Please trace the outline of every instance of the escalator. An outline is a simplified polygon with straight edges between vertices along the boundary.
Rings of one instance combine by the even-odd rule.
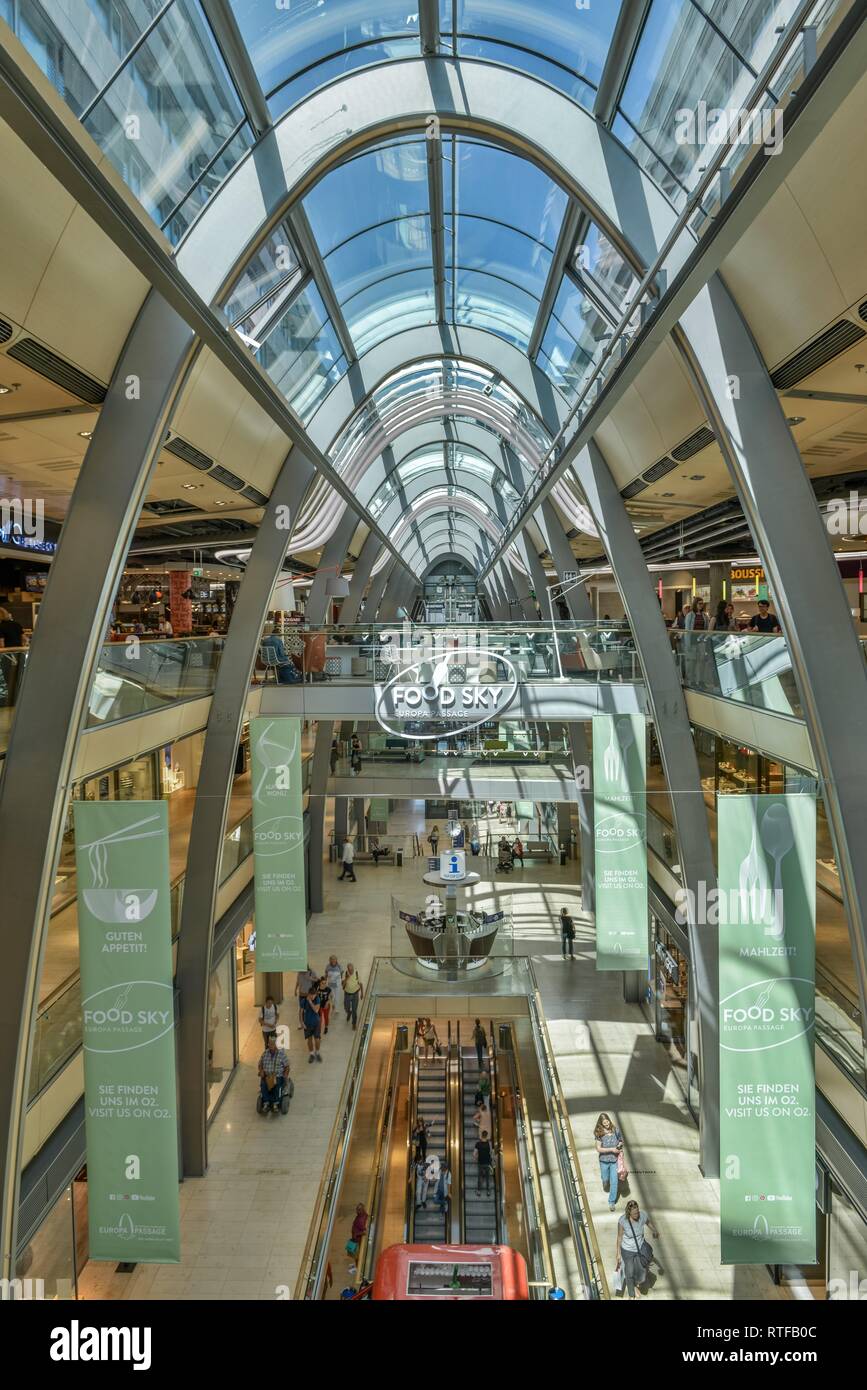
[[[424,1118],[428,1125],[427,1156],[437,1155],[442,1163],[448,1156],[448,1056],[416,1060],[415,1114],[413,1119]],[[433,1188],[429,1194],[427,1208],[415,1206],[414,1182],[412,1199],[414,1210],[411,1220],[411,1238],[415,1243],[426,1244],[439,1243],[447,1239],[447,1216],[437,1208]]]
[[[480,1176],[474,1148],[480,1135],[473,1119],[480,1072],[475,1046],[461,1043],[459,1030],[458,1037],[462,1099],[463,1224],[463,1243],[485,1245],[499,1243],[502,1238],[499,1216],[499,1196],[500,1170],[497,1160],[497,1107],[496,1086],[492,1084],[491,1111],[494,1127],[489,1139],[495,1158],[489,1191],[478,1190]],[[494,1059],[490,1054],[488,1067]]]

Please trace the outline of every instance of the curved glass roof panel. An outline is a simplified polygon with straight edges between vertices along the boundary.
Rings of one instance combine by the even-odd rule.
[[[429,199],[426,148],[424,139],[413,138],[400,141],[391,141],[352,157],[326,174],[303,199],[304,207],[321,255],[326,258],[339,245],[358,232],[396,218],[429,213]]]
[[[317,68],[327,59],[334,60],[362,47],[377,53],[368,61],[378,61],[393,56],[392,47],[395,42],[415,38],[414,48],[418,51],[418,9],[397,0],[382,0],[374,6],[367,0],[283,0],[282,6],[263,4],[261,0],[231,0],[232,8],[263,90],[268,96],[281,84]]]
[[[500,60],[516,67],[529,66],[533,59],[547,59],[559,65],[564,72],[583,80],[582,85],[590,92],[599,82],[620,8],[619,0],[604,0],[600,3],[575,4],[575,0],[455,0],[440,0],[440,25],[446,44],[454,50],[456,32],[458,53],[465,53],[473,40],[487,40],[491,57],[500,45],[508,45],[508,55]]]
[[[309,283],[286,309],[257,351],[256,358],[303,421],[309,419],[328,390],[346,372],[347,366],[339,341],[316,287]]]
[[[611,331],[611,324],[600,312],[589,295],[568,276],[564,276],[539,353],[539,364],[550,378],[571,400],[577,396],[592,364],[602,347],[603,335]]]
[[[795,0],[736,0],[704,7],[712,12],[713,24],[695,0],[653,0],[620,102],[620,116],[612,129],[681,210],[709,149],[718,147],[708,137],[715,122],[706,115],[720,110],[734,112],[742,108],[757,73],[777,42],[779,28],[789,20],[797,7]],[[703,104],[706,120],[700,119]]]

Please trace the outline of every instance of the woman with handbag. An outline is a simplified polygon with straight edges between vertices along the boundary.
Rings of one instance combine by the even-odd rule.
[[[653,1248],[645,1238],[645,1230],[649,1227],[655,1239],[659,1238],[658,1229],[647,1214],[641,1210],[637,1201],[629,1200],[618,1222],[615,1272],[619,1271],[622,1265],[629,1300],[635,1300],[641,1297],[640,1286],[645,1282],[647,1271],[654,1257]]]
[[[609,1192],[609,1209],[613,1210],[617,1201],[619,1182],[619,1161],[623,1147],[622,1135],[609,1116],[603,1112],[598,1118],[594,1131],[594,1136],[600,1167],[600,1173],[603,1189]]]

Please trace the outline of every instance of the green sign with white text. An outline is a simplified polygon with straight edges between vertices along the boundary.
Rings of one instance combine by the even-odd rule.
[[[646,832],[646,721],[643,715],[594,715],[593,720],[593,779],[596,882],[596,970],[646,970],[649,952],[649,931]]]
[[[89,1255],[92,1260],[173,1263],[180,1261],[179,1182],[167,802],[134,801],[78,802],[74,803],[86,1118]]]
[[[718,920],[719,940],[721,1251],[723,1264],[810,1264],[816,1260],[815,1193],[815,1072],[814,1067],[816,802],[809,794],[748,796],[735,794],[718,796]]]
[[[305,969],[307,964],[306,906],[301,751],[301,724],[297,718],[260,718],[251,721],[256,942],[256,971],[261,973]]]

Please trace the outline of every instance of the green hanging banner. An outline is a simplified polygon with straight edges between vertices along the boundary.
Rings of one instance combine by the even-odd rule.
[[[815,1191],[815,1071],[814,1067],[816,802],[809,794],[718,796],[718,921],[719,927],[721,1246],[723,1264],[811,1264],[816,1258]]]
[[[644,715],[594,715],[593,720],[593,779],[596,882],[596,970],[646,970],[649,953],[649,931],[646,832],[646,721]]]
[[[177,1263],[180,1259],[179,1180],[167,802],[113,801],[94,803],[77,801],[74,808],[85,1084],[89,1258],[125,1262]]]
[[[306,905],[301,754],[301,723],[297,718],[262,718],[251,719],[256,940],[256,970],[260,973],[307,969]]]

